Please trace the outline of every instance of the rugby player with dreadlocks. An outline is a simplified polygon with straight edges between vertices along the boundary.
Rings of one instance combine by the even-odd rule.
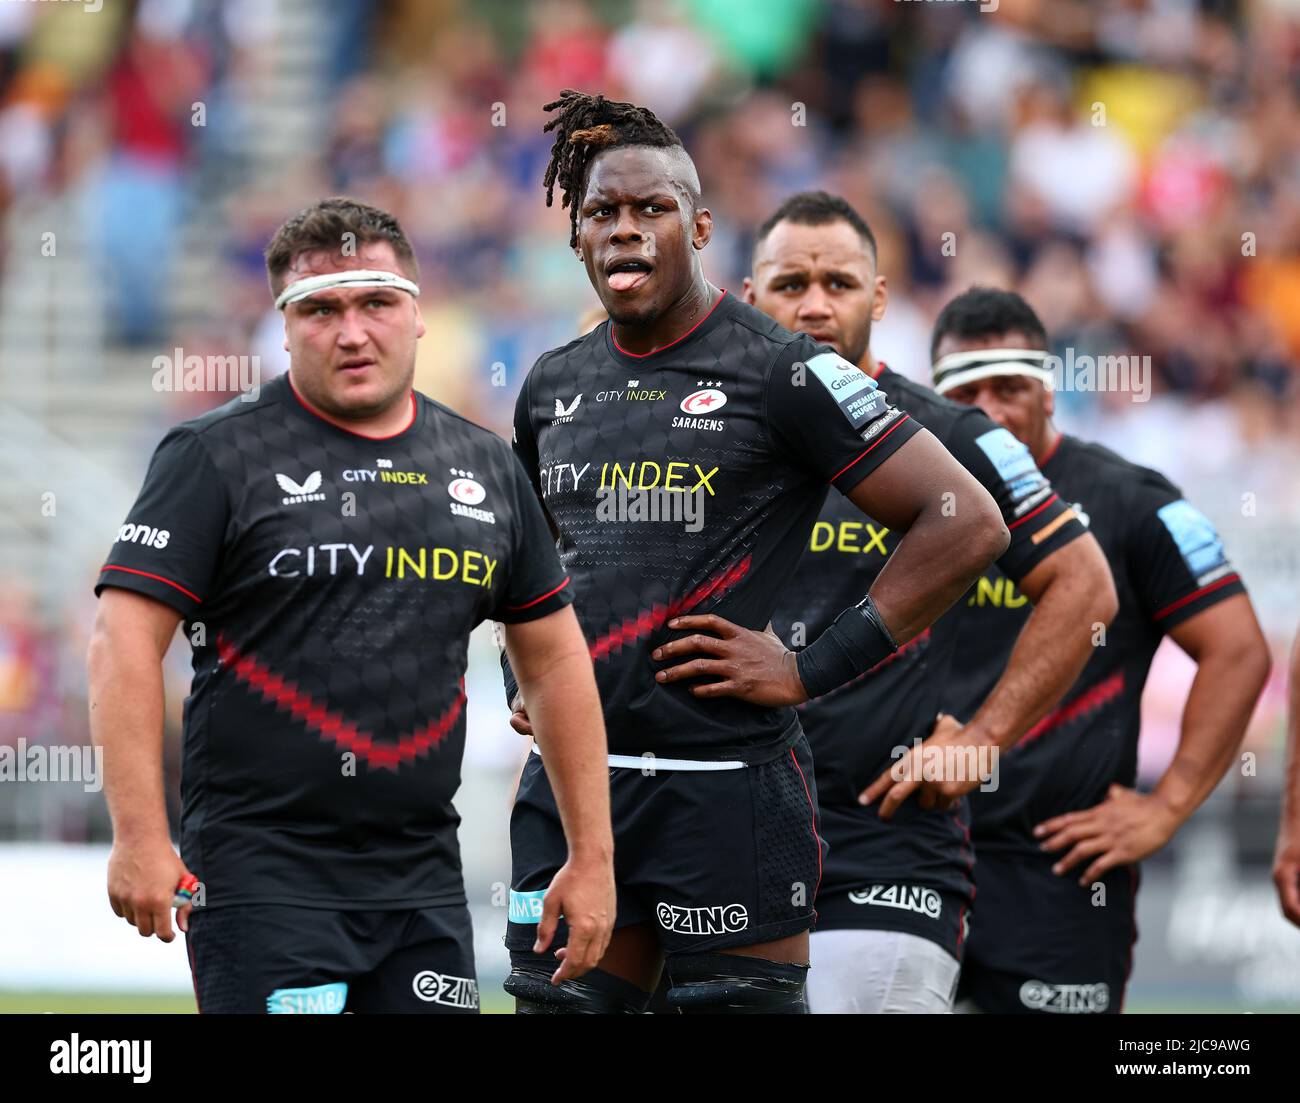
[[[867,374],[806,335],[794,334],[705,279],[699,255],[713,232],[695,168],[677,135],[644,108],[568,91],[547,107],[556,139],[544,181],[549,204],[558,185],[571,218],[571,243],[610,318],[590,333],[540,357],[521,387],[515,414],[515,448],[552,519],[594,664],[608,732],[618,902],[614,936],[598,967],[581,978],[553,982],[552,950],[534,953],[548,885],[565,860],[565,844],[542,754],[529,755],[512,818],[509,991],[525,1014],[642,1011],[667,959],[668,1002],[682,1013],[804,1013],[809,932],[823,855],[809,751],[792,706],[853,679],[932,623],[1007,546],[1009,535],[994,500],[926,430],[891,405]],[[710,658],[723,632],[766,627],[826,497],[829,483],[872,517],[906,534],[871,588],[796,657],[771,633],[770,650],[748,666]],[[693,500],[700,524],[682,527],[644,518],[652,496],[661,502]],[[655,650],[676,639],[691,639],[702,655],[669,676]],[[507,666],[507,690],[522,728],[527,718]]]

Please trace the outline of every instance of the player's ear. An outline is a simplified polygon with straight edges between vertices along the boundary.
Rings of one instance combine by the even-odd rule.
[[[886,311],[889,299],[886,276],[877,275],[874,280],[874,287],[871,318],[875,322],[879,322],[883,317]]]
[[[1044,413],[1047,418],[1052,418],[1054,414],[1055,401],[1054,396],[1054,391],[1052,387],[1040,384],[1043,393],[1042,406]]]
[[[418,300],[413,300],[416,324],[416,335],[417,339],[422,338],[426,332],[426,327],[422,317],[422,314]]]
[[[746,276],[743,281],[742,300],[747,304],[752,306],[756,304],[756,298],[752,277]]]
[[[693,219],[693,225],[692,244],[694,249],[701,250],[708,244],[711,239],[713,224],[712,213],[706,208],[700,208],[695,211]]]
[[[287,313],[283,313],[284,331],[284,339],[282,343],[282,347],[286,352],[290,352],[290,345],[288,331],[288,322]]]

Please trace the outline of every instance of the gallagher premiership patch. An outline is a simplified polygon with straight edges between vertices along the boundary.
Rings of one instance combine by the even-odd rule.
[[[872,378],[843,358],[832,352],[823,352],[809,359],[806,365],[831,394],[854,429],[860,429],[880,414],[886,406],[886,399]]]
[[[1190,572],[1201,581],[1205,575],[1226,564],[1226,556],[1222,542],[1210,521],[1203,514],[1183,498],[1166,505],[1157,511],[1157,515],[1168,530]]]
[[[1010,488],[1013,502],[1020,502],[1044,485],[1044,478],[1038,469],[1028,448],[1007,429],[999,427],[984,433],[975,440],[977,444],[992,463],[999,476]]]

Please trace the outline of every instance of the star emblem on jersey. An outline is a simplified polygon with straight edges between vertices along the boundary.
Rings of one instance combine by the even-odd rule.
[[[725,420],[709,416],[726,405],[727,395],[721,390],[722,382],[710,380],[697,380],[696,385],[697,389],[681,400],[679,408],[686,417],[674,416],[672,420],[672,427],[721,431],[725,428]]]
[[[560,397],[556,397],[555,404],[554,424],[566,423],[572,420],[582,399],[583,395],[580,393],[566,406]]]
[[[495,515],[490,511],[476,508],[486,499],[486,490],[482,484],[475,480],[471,471],[454,468],[449,468],[452,478],[447,487],[448,494],[454,499],[450,504],[450,510],[453,515],[466,517],[489,524],[496,524]]]
[[[486,496],[486,492],[482,484],[474,480],[473,472],[451,468],[451,474],[455,477],[448,485],[448,491],[454,499],[468,505],[476,505],[482,502]]]
[[[726,404],[727,396],[719,389],[722,385],[720,381],[697,381],[696,385],[698,389],[682,400],[679,407],[683,413],[698,415],[707,414],[719,409]]]
[[[317,470],[310,473],[301,484],[281,473],[275,474],[277,484],[286,496],[282,500],[282,504],[286,505],[325,500],[326,495],[318,492],[322,482],[322,473]]]

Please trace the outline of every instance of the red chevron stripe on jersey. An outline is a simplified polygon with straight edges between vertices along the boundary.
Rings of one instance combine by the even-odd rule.
[[[752,556],[747,556],[684,597],[666,604],[655,604],[651,609],[643,611],[634,619],[627,619],[590,645],[590,654],[593,661],[603,659],[653,632],[675,617],[686,613],[710,597],[719,596],[731,589],[748,573],[752,562]]]
[[[1042,719],[1017,742],[1016,747],[1021,747],[1037,739],[1047,732],[1081,716],[1095,711],[1121,695],[1124,687],[1124,670],[1117,670],[1107,678],[1086,690],[1073,700],[1059,706]]]
[[[459,684],[457,696],[440,717],[432,721],[422,729],[402,736],[397,743],[379,742],[337,713],[318,703],[308,694],[252,657],[244,655],[227,640],[219,636],[217,646],[221,661],[231,668],[238,679],[280,709],[286,710],[325,740],[333,742],[339,749],[353,752],[370,766],[396,771],[400,765],[413,761],[437,746],[457,722],[466,700],[463,678]]]

